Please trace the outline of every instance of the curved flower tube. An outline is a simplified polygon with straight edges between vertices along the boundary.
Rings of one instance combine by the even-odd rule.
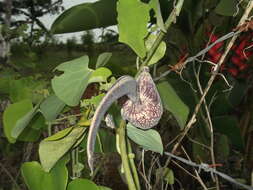
[[[152,78],[149,73],[149,68],[145,66],[136,81],[133,77],[127,76],[120,77],[116,82],[110,89],[104,97],[97,108],[94,114],[90,127],[88,135],[87,144],[87,151],[88,163],[92,174],[93,172],[93,164],[94,160],[93,156],[96,137],[99,126],[106,112],[115,100],[125,95],[129,98],[123,106],[121,110],[121,114],[123,119],[127,120],[136,127],[144,129],[148,129],[157,125],[163,113],[163,109],[160,97]]]

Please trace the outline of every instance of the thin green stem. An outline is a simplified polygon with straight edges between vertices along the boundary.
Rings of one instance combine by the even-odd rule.
[[[52,134],[52,123],[50,122],[48,122],[47,131],[48,129],[48,136],[51,136]]]
[[[130,190],[140,190],[140,184],[139,182],[137,170],[133,158],[129,158],[128,155],[127,151],[127,147],[128,145],[128,150],[130,154],[132,152],[130,143],[126,139],[125,133],[126,127],[125,128],[126,124],[122,119],[120,126],[117,130],[117,132],[119,136],[119,143],[121,156],[125,174],[126,179]],[[162,41],[162,40],[165,35],[164,31],[160,31],[155,41],[150,49],[147,53],[147,55],[140,68],[137,74],[137,76],[142,69],[142,67],[148,65],[149,60],[150,61],[156,50]],[[172,23],[176,21],[176,18],[179,14],[182,8],[184,1],[185,0],[178,0],[178,1],[165,23],[165,29],[168,30]],[[127,145],[126,144],[127,141]]]
[[[75,158],[76,154],[75,156],[75,150],[72,150],[71,153],[71,157],[72,163],[71,161],[72,174],[72,178],[75,179],[76,178],[76,174],[75,165],[76,165],[75,160],[76,162]]]
[[[134,162],[134,158],[135,156],[132,152],[131,144],[128,138],[127,140],[127,144],[129,159],[131,170],[133,174],[134,179],[137,189],[140,190],[141,188],[140,189],[140,184],[138,175],[136,167]]]
[[[125,135],[126,128],[126,124],[124,120],[122,120],[118,129],[117,128],[117,132],[119,136],[119,144],[121,157],[124,170],[125,175],[129,190],[137,190],[130,167],[128,157],[126,141],[126,133]]]
[[[147,55],[144,61],[141,66],[146,66],[151,59],[155,52],[158,47],[162,41],[162,40],[165,35],[165,33],[161,30],[158,34],[158,35],[155,41],[150,49],[147,53]],[[167,31],[173,22],[176,22],[176,17],[178,16],[181,11],[184,1],[185,0],[178,0],[178,1],[168,18],[165,23],[165,27],[166,31]]]

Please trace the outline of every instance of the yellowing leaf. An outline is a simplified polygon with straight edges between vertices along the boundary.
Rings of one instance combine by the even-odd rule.
[[[80,120],[78,123],[78,126],[90,126],[91,122],[91,120],[83,119],[84,120]]]

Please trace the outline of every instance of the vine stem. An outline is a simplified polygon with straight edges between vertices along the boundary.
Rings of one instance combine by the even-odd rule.
[[[179,138],[177,142],[174,146],[171,152],[174,155],[177,149],[188,132],[196,121],[196,117],[198,112],[199,112],[201,106],[204,101],[206,96],[210,89],[214,80],[218,74],[221,66],[230,50],[232,47],[238,36],[239,35],[235,35],[231,40],[226,48],[226,49],[223,55],[222,55],[209,80],[206,87],[203,91],[203,93],[200,99],[198,104],[197,104],[191,117],[189,121],[185,127]],[[249,14],[253,8],[253,1],[249,1],[249,2],[246,9],[237,26],[241,26],[247,19],[249,15]],[[171,157],[169,157],[166,162],[165,167],[167,167],[171,160]]]
[[[119,137],[119,145],[122,162],[124,170],[125,175],[127,182],[129,190],[137,190],[136,184],[135,184],[131,170],[129,163],[128,156],[127,146],[126,139],[126,132],[125,134],[126,128],[126,122],[123,120],[121,120],[119,128],[117,129],[117,133]]]
[[[147,53],[147,55],[145,59],[141,65],[141,67],[146,66],[147,66],[149,61],[150,61],[156,50],[162,41],[162,40],[165,35],[165,33],[161,30],[160,30],[155,41],[150,49]],[[165,27],[166,31],[167,31],[169,27],[170,27],[173,22],[176,22],[176,18],[179,14],[181,11],[184,1],[185,0],[178,0],[178,1],[168,18],[165,23]],[[141,70],[140,68],[139,71]]]
[[[140,186],[139,177],[138,179],[138,174],[134,161],[134,156],[135,156],[132,152],[131,144],[128,138],[126,139],[127,143],[128,154],[131,170],[132,171],[134,180],[138,190],[141,190]]]
[[[122,161],[126,178],[128,185],[129,189],[132,190],[140,189],[140,186],[137,171],[134,162],[133,158],[129,158],[128,156],[129,150],[131,153],[131,146],[129,142],[127,141],[125,132],[126,130],[126,124],[124,120],[121,120],[120,126],[117,130],[117,131],[119,138],[119,145],[121,156]],[[149,60],[150,61],[156,50],[162,41],[163,38],[165,34],[163,31],[160,31],[155,41],[150,49],[147,53],[147,55],[141,66],[138,71],[137,76],[144,66],[148,65]],[[165,26],[166,32],[172,23],[176,21],[176,17],[178,16],[181,11],[184,1],[185,0],[178,0],[178,1],[175,6],[165,23]],[[128,146],[128,151],[127,149]]]

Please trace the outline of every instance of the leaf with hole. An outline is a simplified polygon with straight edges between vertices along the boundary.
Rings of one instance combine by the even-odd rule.
[[[70,106],[74,106],[78,105],[80,99],[88,84],[88,82],[89,78],[92,73],[92,70],[88,68],[89,59],[87,55],[82,57],[78,58],[61,64],[54,69],[56,70],[65,72],[59,76],[55,76],[52,80],[52,87],[57,97],[63,101],[65,103]]]
[[[142,130],[135,127],[128,123],[127,126],[127,136],[133,141],[137,144],[141,146],[146,150],[150,150],[154,152],[157,152],[161,154],[163,153],[163,146],[161,138],[158,132],[152,129],[146,130]]]
[[[159,28],[164,32],[166,33],[167,32],[165,28],[164,22],[162,17],[160,4],[159,0],[151,0],[149,3],[150,7],[155,11],[156,23]]]

